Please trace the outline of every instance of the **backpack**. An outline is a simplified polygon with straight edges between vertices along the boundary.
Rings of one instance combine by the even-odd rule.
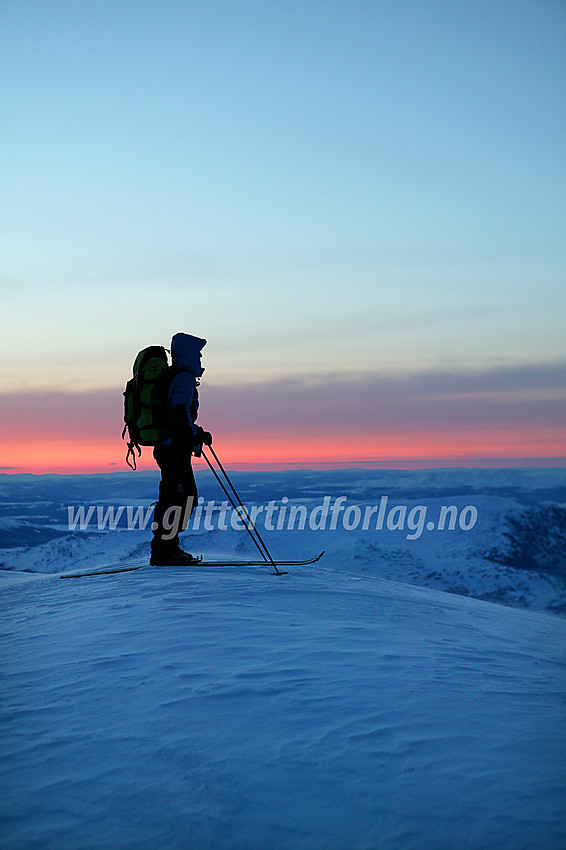
[[[136,461],[135,450],[141,457],[141,446],[153,446],[170,437],[170,427],[167,421],[167,400],[170,381],[173,375],[172,370],[168,363],[167,350],[161,346],[149,346],[138,353],[133,366],[133,376],[126,384],[124,394],[124,428],[122,432],[123,440],[128,431],[126,462],[132,469],[136,470]]]

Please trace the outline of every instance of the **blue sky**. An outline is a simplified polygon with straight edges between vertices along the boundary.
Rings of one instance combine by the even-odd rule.
[[[207,380],[218,385],[367,374],[386,376],[554,365],[565,360],[565,280],[566,4],[554,0],[469,2],[434,0],[207,2],[100,2],[5,0],[0,4],[2,104],[2,211],[3,391],[121,387],[137,351],[148,343],[165,343],[178,329],[207,337]]]

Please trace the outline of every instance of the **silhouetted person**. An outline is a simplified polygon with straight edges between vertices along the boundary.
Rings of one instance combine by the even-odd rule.
[[[154,565],[182,565],[196,563],[198,559],[180,549],[179,536],[186,528],[192,511],[196,505],[198,494],[191,462],[193,452],[198,451],[204,445],[212,445],[212,436],[196,424],[199,404],[198,387],[204,369],[201,364],[202,350],[207,341],[185,333],[176,333],[171,340],[172,365],[167,404],[167,416],[171,431],[171,437],[156,445],[153,451],[154,457],[161,471],[158,501],[155,508],[150,563]]]

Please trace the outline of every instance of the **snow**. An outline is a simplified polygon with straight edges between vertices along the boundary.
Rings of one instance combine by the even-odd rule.
[[[207,570],[201,567],[184,572],[170,568],[79,580],[46,579],[6,586],[3,592],[2,755],[9,768],[0,804],[6,848],[394,848],[562,848],[566,842],[564,704],[566,623],[560,619],[325,568],[303,568],[279,579],[265,570]]]
[[[118,850],[129,848],[217,850],[456,850],[562,848],[566,846],[566,619],[541,611],[496,604],[423,585],[425,571],[436,562],[445,583],[458,563],[464,584],[482,559],[471,553],[495,532],[506,495],[484,491],[485,505],[470,495],[483,519],[473,531],[447,536],[439,531],[411,542],[397,531],[377,537],[344,531],[265,532],[279,557],[306,556],[327,548],[325,558],[315,566],[294,568],[279,578],[265,568],[148,568],[110,576],[61,580],[58,575],[85,566],[139,559],[147,549],[147,532],[79,533],[3,552],[0,747],[3,775],[0,797],[1,847],[10,850]],[[221,557],[236,549],[242,558],[253,551],[241,532],[199,531],[198,550]],[[318,477],[294,479],[315,502]],[[359,499],[368,499],[367,481],[358,480]]]

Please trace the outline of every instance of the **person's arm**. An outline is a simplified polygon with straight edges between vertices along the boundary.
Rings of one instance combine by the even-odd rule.
[[[173,441],[189,448],[199,444],[212,445],[212,436],[195,423],[196,414],[193,418],[193,411],[198,411],[198,396],[195,377],[190,373],[181,373],[176,377],[171,394],[172,430]]]

